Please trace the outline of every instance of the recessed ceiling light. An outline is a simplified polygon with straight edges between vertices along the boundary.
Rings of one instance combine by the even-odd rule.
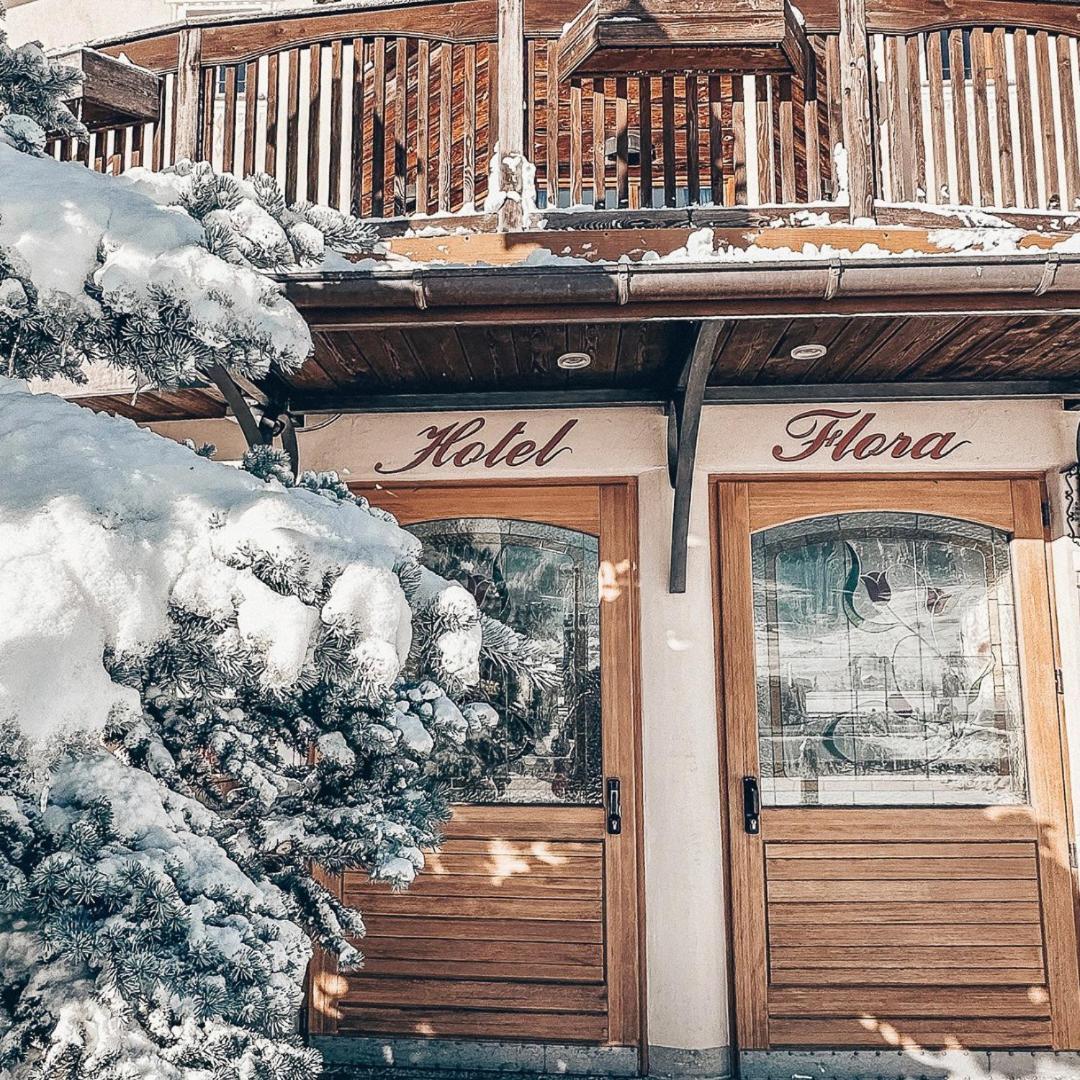
[[[568,352],[561,355],[557,358],[557,366],[562,369],[567,370],[578,370],[588,367],[592,362],[592,358],[590,354],[582,352]]]
[[[790,352],[791,358],[797,360],[815,360],[824,357],[828,351],[825,345],[818,343],[808,343],[793,347]]]

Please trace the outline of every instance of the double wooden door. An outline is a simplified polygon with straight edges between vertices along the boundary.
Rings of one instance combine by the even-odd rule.
[[[724,738],[738,1044],[741,1048],[953,1046],[1077,1048],[1080,1040],[1076,938],[1040,483],[1035,480],[869,480],[825,482],[755,481],[717,484]]]
[[[640,1045],[641,1016],[635,611],[635,490],[627,483],[510,486],[385,485],[357,491],[393,514],[423,540],[425,564],[471,591],[482,613],[522,633],[533,649],[533,675],[526,677],[483,659],[479,692],[502,713],[501,724],[446,768],[454,805],[443,843],[407,892],[394,892],[356,872],[339,880],[341,898],[362,911],[368,932],[359,944],[366,960],[362,972],[344,976],[324,965],[313,973],[310,1029],[316,1034],[441,1037]]]

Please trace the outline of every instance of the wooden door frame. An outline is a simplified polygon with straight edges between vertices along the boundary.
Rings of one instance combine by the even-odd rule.
[[[739,498],[736,484],[783,484],[913,482],[924,481],[1036,481],[1039,487],[1029,486],[1014,509],[1016,517],[1030,523],[1025,535],[1016,538],[1028,544],[1014,549],[1013,583],[1022,562],[1039,583],[1046,600],[1034,613],[1023,613],[1017,596],[1017,633],[1021,654],[1021,669],[1025,673],[1038,662],[1054,664],[1059,655],[1052,573],[1047,546],[1049,538],[1040,503],[1047,498],[1044,472],[996,472],[831,474],[825,473],[709,474],[709,503],[713,597],[715,672],[722,853],[726,870],[725,907],[728,927],[727,940],[729,1025],[734,1050],[768,1047],[767,1031],[752,1023],[749,1031],[741,1034],[738,1004],[746,995],[764,994],[766,957],[752,967],[745,957],[737,963],[740,948],[734,900],[736,875],[731,835],[734,827],[729,778],[729,743],[727,725],[733,679],[724,677],[729,654],[723,607],[724,567],[732,564],[731,552],[725,559],[725,538],[720,506],[727,486],[730,500]],[[1062,828],[1058,838],[1044,820],[1038,824],[1039,843],[1053,848],[1069,867],[1068,850],[1075,840],[1068,779],[1068,745],[1060,698],[1055,694],[1053,708],[1057,723],[1057,751],[1061,773],[1060,797],[1055,799]],[[1059,900],[1059,910],[1068,910],[1071,924],[1063,932],[1075,946],[1080,933],[1077,918],[1080,901],[1072,871],[1066,876],[1056,874],[1055,893],[1066,887],[1072,894],[1067,904]],[[1073,1016],[1059,1019],[1055,1008],[1054,1048],[1080,1049],[1080,1025]],[[1038,747],[1025,725],[1025,736],[1029,763],[1029,803],[1046,806],[1046,773],[1037,777],[1029,762]],[[1047,954],[1048,977],[1054,982],[1076,973],[1077,948],[1068,956],[1058,959],[1056,980]],[[1031,687],[1025,677],[1021,685],[1026,717],[1030,694],[1045,695],[1045,685]],[[746,603],[752,603],[752,583],[746,566],[747,589]],[[1026,650],[1033,643],[1039,660],[1026,658]],[[1048,941],[1051,930],[1044,918],[1044,933]],[[748,509],[743,523],[751,527]],[[994,516],[988,516],[985,523],[995,525]],[[1039,500],[1032,502],[1031,493],[1038,492]],[[763,895],[760,916],[765,918]],[[740,867],[743,874],[752,868]]]
[[[496,516],[500,501],[513,506],[517,519],[558,524],[599,535],[601,575],[600,600],[609,605],[611,631],[601,635],[601,692],[605,722],[603,743],[604,775],[620,777],[624,821],[629,817],[635,829],[631,844],[605,843],[605,919],[608,958],[618,956],[617,975],[608,977],[608,1045],[638,1047],[642,1074],[648,1069],[643,803],[642,784],[638,498],[636,477],[577,477],[552,479],[414,480],[351,481],[350,488],[359,495],[398,490],[428,494],[434,520],[441,514],[462,516],[459,500],[462,492],[474,488],[475,504],[471,516]],[[596,505],[571,514],[556,512],[561,501],[590,486],[597,491]],[[380,503],[392,512],[392,498]]]

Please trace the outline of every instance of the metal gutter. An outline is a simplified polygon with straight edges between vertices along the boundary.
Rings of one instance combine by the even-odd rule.
[[[486,266],[438,266],[282,275],[288,296],[303,311],[317,311],[333,320],[333,313],[355,308],[367,314],[379,309],[426,312],[425,322],[434,322],[438,309],[490,309],[497,322],[499,308],[547,308],[572,305],[613,309],[607,316],[618,321],[617,309],[629,305],[718,303],[717,317],[728,315],[724,309],[748,302],[747,316],[754,316],[753,303],[815,302],[817,314],[829,314],[829,305],[847,302],[841,314],[850,314],[852,302],[869,315],[970,314],[999,310],[1006,315],[1080,312],[1080,254],[1051,252],[1005,255],[942,255],[832,258],[765,261],[713,260],[697,263],[646,263]],[[975,311],[963,301],[977,296],[981,303]],[[783,315],[783,311],[757,311],[757,315]]]

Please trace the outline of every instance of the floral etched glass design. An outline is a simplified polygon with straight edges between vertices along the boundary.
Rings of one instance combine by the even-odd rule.
[[[757,700],[762,799],[766,806],[986,805],[1026,802],[1026,765],[1008,535],[998,530],[965,521],[926,515],[890,512],[840,514],[778,526],[755,534],[752,541]]]
[[[468,753],[448,756],[439,766],[456,802],[601,805],[602,801],[602,759],[600,682],[599,553],[597,537],[563,527],[508,519],[460,518],[409,525],[410,530],[422,540],[424,563],[442,576],[460,583],[475,597],[482,616],[491,616],[525,636],[534,655],[527,665],[513,665],[487,651],[482,656],[479,698],[492,704],[503,721],[489,736],[469,742]]]

